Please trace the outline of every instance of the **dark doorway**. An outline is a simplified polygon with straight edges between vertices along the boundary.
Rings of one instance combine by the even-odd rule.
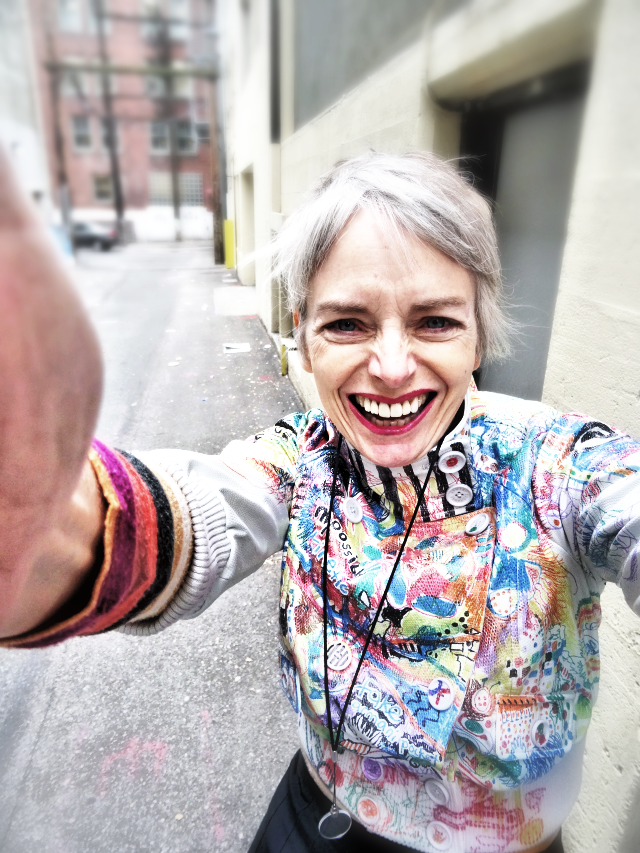
[[[498,238],[511,315],[519,326],[512,357],[506,362],[481,366],[477,379],[481,388],[531,399],[541,399],[566,233],[588,75],[588,67],[582,64],[466,105],[462,125],[461,152],[464,170],[472,174],[477,188],[493,202]]]

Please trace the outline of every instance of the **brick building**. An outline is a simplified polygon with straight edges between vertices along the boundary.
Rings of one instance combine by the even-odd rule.
[[[59,206],[62,202],[61,188],[66,182],[74,220],[101,221],[114,219],[114,171],[108,148],[108,110],[104,101],[101,70],[106,64],[114,120],[117,160],[126,218],[141,239],[174,237],[172,163],[176,172],[181,212],[181,233],[188,238],[212,236],[212,202],[217,189],[216,156],[212,157],[211,120],[215,107],[214,83],[208,74],[213,59],[213,0],[30,0],[33,38],[48,157],[54,190]],[[100,27],[104,37],[101,51]]]

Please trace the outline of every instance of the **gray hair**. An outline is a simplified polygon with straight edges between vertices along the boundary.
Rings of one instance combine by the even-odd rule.
[[[506,314],[496,235],[489,204],[451,165],[434,154],[423,152],[412,152],[396,155],[372,151],[338,163],[315,183],[301,204],[288,218],[271,245],[273,277],[279,279],[285,290],[289,310],[298,312],[300,320],[296,335],[299,348],[305,349],[304,331],[309,284],[322,265],[343,230],[359,211],[364,210],[378,214],[400,236],[413,235],[438,249],[472,273],[476,288],[475,311],[478,333],[478,351],[486,360],[496,360],[509,355],[511,323]]]

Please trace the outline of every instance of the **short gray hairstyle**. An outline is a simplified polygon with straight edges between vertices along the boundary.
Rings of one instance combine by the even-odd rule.
[[[380,215],[400,236],[410,234],[433,246],[467,269],[473,276],[476,288],[475,311],[478,330],[478,352],[487,360],[496,360],[509,355],[511,323],[505,312],[505,302],[495,229],[489,204],[450,164],[434,154],[423,152],[410,152],[398,155],[372,151],[338,163],[315,183],[300,205],[288,218],[271,245],[273,277],[279,279],[285,290],[289,310],[297,312],[301,321],[296,334],[299,348],[305,350],[306,307],[309,285],[349,221],[362,209]]]

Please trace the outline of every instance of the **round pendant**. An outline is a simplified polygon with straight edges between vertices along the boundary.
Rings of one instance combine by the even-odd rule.
[[[340,672],[348,668],[351,663],[352,655],[350,648],[345,642],[338,641],[333,643],[328,647],[327,654],[327,662],[330,669]]]
[[[318,825],[319,833],[322,837],[329,840],[333,840],[341,838],[348,832],[352,824],[352,818],[348,813],[339,809],[336,805],[332,805],[331,810],[321,818]]]

